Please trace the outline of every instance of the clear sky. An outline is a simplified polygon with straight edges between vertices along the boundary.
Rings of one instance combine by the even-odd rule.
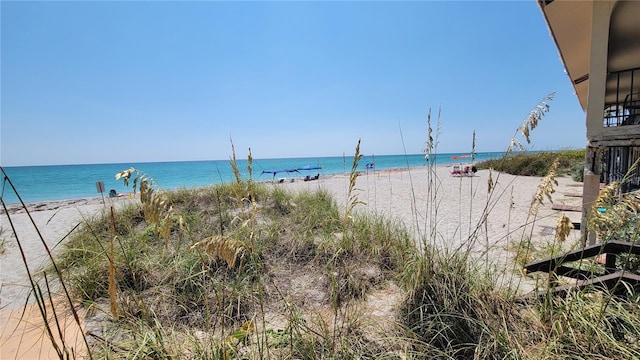
[[[352,155],[358,139],[362,139],[361,151],[367,155],[420,153],[427,135],[427,112],[442,109],[438,152],[469,152],[474,129],[477,151],[503,151],[527,114],[548,92],[557,91],[549,113],[533,133],[532,150],[578,149],[585,146],[585,118],[536,1],[328,2],[1,2],[1,165],[27,165],[228,159],[231,153],[230,137],[234,142],[238,157],[246,157],[249,146],[255,158]]]

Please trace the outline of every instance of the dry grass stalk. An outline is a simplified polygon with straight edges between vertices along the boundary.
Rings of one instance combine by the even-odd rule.
[[[552,204],[553,201],[551,195],[555,192],[554,185],[557,186],[558,184],[555,172],[558,165],[558,160],[556,159],[552,164],[548,173],[541,181],[533,198],[531,203],[530,210],[530,214],[537,214],[539,207],[543,204],[545,196]]]
[[[108,292],[110,304],[110,310],[113,317],[116,318],[118,317],[117,295],[117,287],[115,277],[116,276],[115,259],[114,243],[117,239],[116,230],[116,224],[114,211],[113,206],[110,209],[110,213],[111,225],[114,235],[111,239],[110,244],[108,260]]]
[[[556,92],[552,92],[541,100],[536,106],[528,115],[516,132],[517,135],[518,131],[524,137],[527,144],[531,144],[530,136],[530,132],[537,127],[538,123],[550,109],[548,102],[552,100]],[[524,145],[514,135],[507,150],[507,154],[517,149],[525,150]]]
[[[123,179],[124,185],[127,186],[132,176],[135,174],[133,178],[133,185],[134,195],[138,189],[140,192],[140,199],[143,209],[143,213],[146,221],[154,226],[156,231],[165,242],[165,248],[168,248],[168,243],[171,233],[173,222],[176,217],[173,208],[170,204],[164,191],[155,191],[151,179],[140,171],[132,167],[126,170],[120,172],[115,175],[116,180]],[[178,215],[177,219],[180,224],[181,220]]]
[[[197,249],[201,249],[214,259],[220,259],[224,260],[229,268],[235,267],[237,261],[244,257],[247,249],[243,242],[231,237],[226,237],[219,235],[214,235],[197,242],[191,246],[191,250]]]
[[[108,283],[108,290],[110,306],[110,310],[113,317],[118,318],[117,293],[117,287],[115,278],[116,272],[114,261],[115,254],[114,249],[114,241],[117,239],[112,239],[110,243],[108,272],[109,276]]]
[[[236,154],[234,146],[233,141],[230,139],[232,151],[232,156],[230,160],[230,164],[236,180],[237,185],[238,183],[239,185],[242,181],[237,164]]]
[[[427,117],[427,140],[425,143],[425,147],[422,151],[425,155],[425,160],[431,163],[434,152],[437,147],[437,133],[435,140],[434,137],[433,130],[431,124],[431,109],[429,109]],[[440,116],[440,112],[439,110],[438,119]]]
[[[361,140],[359,139],[356,146],[355,151],[354,157],[351,170],[349,174],[349,184],[348,188],[347,197],[348,201],[345,213],[345,221],[352,220],[352,213],[354,208],[359,204],[364,204],[364,202],[358,200],[358,190],[359,190],[356,186],[357,179],[360,174],[357,170],[358,164],[362,157],[362,154],[360,154],[360,146]]]
[[[495,184],[494,185],[493,173],[493,169],[490,168],[489,170],[489,174],[487,182],[487,193],[490,194],[491,194]]]
[[[559,242],[564,242],[569,235],[573,228],[573,224],[570,218],[563,214],[557,221],[556,225],[555,234],[555,240]]]
[[[628,183],[635,174],[636,173],[636,169],[640,166],[640,156],[632,165],[627,171],[621,182],[624,184]]]
[[[437,236],[437,217],[439,209],[439,203],[440,199],[438,194],[439,180],[436,174],[436,161],[437,149],[439,142],[439,136],[441,132],[441,108],[439,108],[437,118],[435,132],[432,126],[431,108],[427,115],[427,139],[425,143],[425,148],[421,150],[425,155],[429,171],[428,170],[426,181],[426,186],[428,190],[424,220],[424,230],[421,234],[418,222],[418,214],[417,210],[415,211],[416,221],[415,225],[421,238],[420,244],[422,249],[427,248],[427,242],[432,242],[436,240]]]

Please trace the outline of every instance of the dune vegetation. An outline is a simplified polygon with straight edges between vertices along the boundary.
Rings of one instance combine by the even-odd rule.
[[[492,169],[496,171],[503,172],[515,175],[528,176],[545,176],[549,173],[552,163],[557,162],[555,172],[559,175],[570,175],[577,181],[582,181],[582,175],[584,167],[585,149],[580,150],[566,150],[550,152],[518,153],[512,153],[508,156],[504,158],[484,161],[477,164],[478,169]]]
[[[242,179],[234,158],[236,182],[207,188],[167,192],[158,190],[150,176],[129,168],[117,175],[141,194],[139,204],[104,212],[84,222],[55,260],[56,267],[46,272],[60,277],[72,301],[86,308],[85,355],[92,358],[279,359],[597,359],[640,359],[640,297],[631,289],[622,297],[588,288],[555,298],[545,282],[540,289],[549,293],[541,298],[524,298],[518,288],[499,287],[496,274],[473,254],[470,246],[459,250],[433,246],[439,230],[432,228],[416,240],[404,226],[379,216],[357,210],[359,203],[356,168],[361,157],[358,143],[349,179],[347,203],[340,207],[327,191],[294,193],[252,180],[252,159],[249,155],[249,179]],[[590,222],[603,238],[623,237],[639,240],[640,198],[630,196],[620,203],[610,196],[609,212]],[[528,134],[547,111],[549,98],[544,99],[517,131]],[[551,191],[558,161],[554,158],[542,179],[540,198]],[[437,140],[429,115],[426,157],[435,152]],[[433,207],[438,206],[437,186],[427,180],[433,197]],[[59,344],[61,358],[77,354]],[[624,214],[624,227],[613,221]],[[528,167],[526,160],[518,161],[520,167]],[[579,151],[567,157],[579,159]],[[478,247],[484,242],[474,238]],[[36,282],[33,286],[43,296]],[[49,323],[54,332],[57,324]]]

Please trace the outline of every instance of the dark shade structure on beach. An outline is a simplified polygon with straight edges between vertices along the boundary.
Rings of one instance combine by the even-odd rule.
[[[268,174],[273,174],[274,178],[276,174],[280,173],[284,173],[299,172],[298,169],[282,169],[280,170],[265,170],[260,174],[270,173]]]
[[[273,174],[273,178],[275,178],[276,174],[281,173],[290,173],[295,172],[300,173],[301,170],[314,170],[321,169],[321,167],[320,166],[312,165],[305,165],[307,166],[300,167],[293,169],[294,168],[275,170],[263,170],[261,174],[266,174],[264,173]]]
[[[297,170],[314,170],[321,169],[321,167],[319,166],[311,165],[307,165],[302,167],[297,168]]]

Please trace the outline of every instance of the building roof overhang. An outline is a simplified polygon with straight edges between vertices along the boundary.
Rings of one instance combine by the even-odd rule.
[[[537,0],[542,11],[565,68],[582,108],[586,111],[589,82],[590,56],[592,32],[593,1],[559,0]],[[628,0],[609,0],[613,6],[610,19],[608,52],[607,59],[607,81],[605,103],[614,103],[621,93],[630,92],[631,89],[620,89],[618,84],[625,84],[630,82],[618,78],[620,71],[635,69],[640,69],[640,17],[640,1]]]

